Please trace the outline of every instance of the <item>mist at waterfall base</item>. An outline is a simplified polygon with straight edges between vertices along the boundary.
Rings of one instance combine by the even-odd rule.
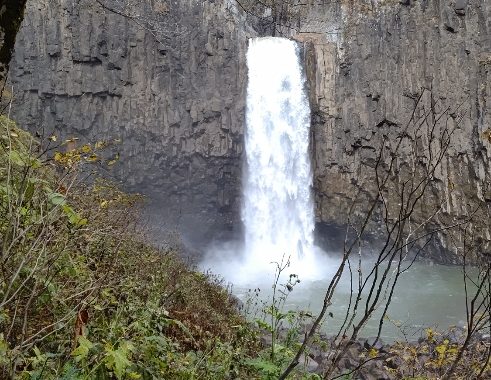
[[[314,245],[314,209],[311,192],[312,182],[309,147],[310,111],[306,93],[305,78],[300,61],[298,45],[293,41],[282,38],[258,38],[250,40],[247,56],[248,76],[243,193],[242,219],[244,226],[244,240],[222,243],[209,248],[200,266],[203,271],[210,270],[232,284],[233,293],[244,302],[251,296],[251,289],[262,289],[256,297],[268,302],[278,266],[286,266],[278,283],[285,284],[290,274],[296,274],[301,281],[289,295],[285,305],[286,309],[307,309],[315,313],[320,311],[325,292],[340,263],[340,253],[329,255]],[[437,325],[443,328],[460,324],[465,318],[465,302],[461,276],[456,268],[416,264],[401,277],[388,314],[392,320],[407,321],[408,333],[414,334],[423,327]],[[330,311],[335,316],[325,323],[332,332],[341,325],[350,295],[351,282],[345,272],[337,288]],[[387,322],[382,336],[389,339],[400,337],[401,328]],[[367,324],[363,334],[372,335],[377,333],[378,319]],[[373,262],[364,259],[362,269],[367,274]]]
[[[415,263],[408,271],[400,275],[381,335],[384,341],[388,342],[398,339],[407,339],[412,342],[424,335],[426,328],[446,329],[452,326],[465,327],[465,296],[461,268],[453,266],[433,265]],[[204,271],[209,270],[220,275],[233,286],[231,288],[234,295],[243,302],[259,305],[248,310],[252,317],[261,315],[261,305],[271,303],[275,264],[263,262],[256,273],[242,275],[243,268],[251,269],[248,262],[241,257],[244,251],[243,243],[237,242],[228,242],[213,247],[207,260],[201,265]],[[324,275],[317,279],[299,276],[301,281],[289,294],[283,310],[304,310],[316,315],[320,312],[325,294],[331,280],[340,263],[340,253],[332,253],[328,256],[320,250],[317,254],[323,259],[322,268]],[[349,270],[346,269],[335,291],[329,311],[334,317],[328,317],[321,329],[329,334],[335,334],[342,325],[350,296],[351,283]],[[365,337],[377,335],[378,322],[383,310],[382,303],[359,335]],[[362,262],[362,272],[366,276],[374,265],[374,259],[365,258]],[[294,267],[290,266],[284,273],[288,274],[296,272]],[[356,290],[357,273],[354,273],[355,289]],[[284,278],[280,283],[286,283]]]

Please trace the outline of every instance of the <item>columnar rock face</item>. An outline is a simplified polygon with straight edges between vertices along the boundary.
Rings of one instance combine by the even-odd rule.
[[[13,111],[16,120],[32,129],[44,128],[90,140],[120,139],[120,162],[111,172],[129,188],[150,196],[156,226],[165,222],[183,232],[196,243],[212,239],[217,233],[240,225],[240,197],[245,89],[247,78],[245,56],[247,38],[257,34],[251,26],[260,19],[263,24],[269,13],[246,17],[234,1],[223,0],[207,1],[188,0],[175,2],[162,0],[129,2],[121,0],[55,0],[30,0],[11,66],[11,79],[16,95]],[[491,200],[489,163],[491,131],[491,2],[482,0],[454,1],[423,0],[393,1],[346,0],[307,6],[301,14],[298,30],[277,28],[305,43],[306,66],[313,112],[312,145],[317,222],[320,231],[329,226],[343,226],[351,200],[370,180],[362,169],[380,147],[382,133],[400,130],[412,117],[417,99],[424,93],[418,113],[433,109],[437,115],[449,108],[446,119],[454,132],[451,146],[435,176],[430,204],[442,204],[433,228],[463,220],[475,204]],[[489,220],[483,218],[472,226],[485,242],[489,240]],[[443,262],[455,261],[447,250],[434,248],[431,257]],[[427,218],[430,207],[423,207],[415,212],[412,220],[416,226]],[[437,237],[440,245],[451,250],[448,236],[442,230]],[[117,14],[130,11],[127,18]]]
[[[190,232],[184,236],[197,244],[209,239],[218,231],[227,231],[237,224],[240,199],[242,136],[245,107],[246,66],[245,57],[248,37],[254,34],[232,3],[220,1],[181,1],[63,0],[29,0],[22,29],[18,36],[10,77],[16,96],[13,112],[16,121],[32,130],[46,130],[62,136],[73,136],[90,141],[118,139],[120,143],[114,149],[119,152],[120,161],[109,173],[122,181],[127,188],[149,196],[152,225]]]
[[[315,189],[318,221],[322,223],[344,222],[347,208],[361,187],[375,180],[365,177],[362,164],[371,159],[380,146],[382,134],[389,130],[401,130],[411,118],[418,98],[425,92],[418,107],[417,113],[434,110],[438,116],[448,110],[443,119],[453,132],[451,145],[435,177],[433,202],[442,206],[431,227],[436,228],[461,221],[472,212],[472,207],[480,203],[484,210],[481,219],[477,218],[472,226],[485,241],[489,241],[489,221],[485,203],[491,199],[490,167],[491,91],[491,3],[484,1],[428,1],[360,2],[313,7],[295,38],[308,42],[307,67],[314,111],[313,124],[313,153],[315,165]],[[435,259],[445,262],[455,261],[455,257],[434,245],[430,253]],[[413,220],[415,227],[429,217],[431,207],[423,207],[415,211]],[[451,250],[449,238],[443,230],[437,236],[438,243]]]

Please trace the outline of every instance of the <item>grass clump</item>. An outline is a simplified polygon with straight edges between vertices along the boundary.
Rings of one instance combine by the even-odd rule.
[[[162,252],[141,241],[135,215],[142,197],[126,194],[110,183],[100,180],[82,184],[79,179],[87,166],[101,162],[99,151],[106,143],[78,146],[74,140],[59,143],[54,135],[47,145],[40,144],[29,134],[17,128],[13,122],[2,116],[0,124],[0,378],[13,379],[196,379],[256,378],[254,371],[243,362],[257,351],[255,333],[238,313],[232,298],[215,278],[190,270],[173,252]],[[47,158],[46,151],[51,151],[52,158]]]

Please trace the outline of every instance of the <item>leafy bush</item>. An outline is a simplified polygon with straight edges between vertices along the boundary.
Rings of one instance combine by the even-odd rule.
[[[102,180],[81,183],[79,178],[87,166],[102,161],[99,151],[107,144],[100,142],[93,145],[77,146],[74,139],[59,143],[54,135],[44,147],[5,117],[0,117],[0,239],[1,253],[0,290],[0,377],[31,379],[198,379],[256,378],[252,370],[242,362],[258,348],[255,333],[238,313],[235,303],[217,279],[192,271],[178,259],[175,252],[162,252],[141,241],[135,214],[142,197],[126,194],[110,183]],[[52,152],[52,159],[45,157],[47,149]]]

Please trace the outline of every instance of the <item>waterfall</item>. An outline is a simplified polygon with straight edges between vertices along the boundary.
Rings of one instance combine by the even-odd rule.
[[[310,112],[305,85],[305,79],[300,61],[298,44],[292,40],[268,37],[250,39],[247,55],[248,76],[247,99],[247,111],[245,139],[246,164],[243,191],[244,204],[242,210],[242,218],[245,229],[245,263],[241,270],[244,276],[254,276],[262,271],[275,272],[271,263],[291,260],[288,272],[310,277],[315,268],[313,237],[314,223],[313,205],[311,196],[312,176],[309,153]]]

